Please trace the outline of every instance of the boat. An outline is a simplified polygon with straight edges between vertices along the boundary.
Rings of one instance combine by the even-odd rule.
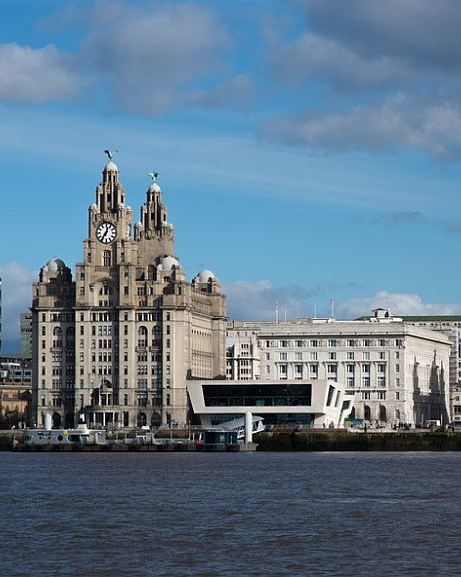
[[[90,429],[84,424],[80,424],[74,429],[27,429],[24,431],[23,442],[24,447],[46,446],[55,447],[70,445],[78,446],[95,445],[106,445],[106,433],[104,430]]]

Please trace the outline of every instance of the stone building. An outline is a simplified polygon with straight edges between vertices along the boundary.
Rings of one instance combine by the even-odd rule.
[[[32,384],[32,362],[30,356],[19,354],[10,354],[0,356],[0,429],[20,428],[31,424],[32,420],[31,392]]]
[[[449,377],[450,341],[445,334],[405,323],[401,319],[385,315],[378,310],[372,318],[355,321],[338,321],[330,319],[301,319],[277,323],[265,321],[229,321],[227,325],[227,361],[226,378],[233,380],[262,380],[266,381],[295,380],[314,383],[325,379],[344,385],[346,393],[354,396],[353,416],[364,419],[370,423],[390,426],[398,423],[423,424],[430,419],[442,419],[444,423],[449,422]]]
[[[450,402],[450,411],[453,422],[461,427],[461,342],[460,338],[461,322],[461,316],[457,315],[433,315],[429,316],[402,316],[404,322],[445,334],[449,339],[451,344],[449,374]]]
[[[30,311],[28,311],[20,314],[20,353],[26,357],[32,358],[32,315]]]
[[[186,378],[209,379],[223,377],[225,369],[225,298],[213,273],[207,270],[201,271],[190,283],[186,279],[185,272],[174,253],[174,229],[168,220],[156,174],[151,174],[152,181],[141,209],[141,221],[133,225],[132,209],[126,204],[126,195],[111,153],[107,150],[109,161],[102,172],[102,181],[96,190],[96,202],[89,207],[88,236],[83,245],[83,261],[76,265],[76,279],[61,259],[53,258],[41,269],[39,280],[33,287],[32,321],[34,366],[33,377],[33,403],[37,424],[42,427],[51,414],[53,426],[71,426],[82,417],[90,426],[127,427],[188,423],[190,417],[186,386]]]

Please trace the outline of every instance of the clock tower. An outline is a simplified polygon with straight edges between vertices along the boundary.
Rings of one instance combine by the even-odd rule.
[[[140,211],[140,221],[133,226],[133,211],[126,203],[126,195],[111,151],[106,151],[109,159],[102,172],[102,182],[96,187],[96,202],[88,208],[88,236],[83,244],[83,261],[76,265],[75,281],[70,271],[60,259],[52,259],[42,269],[39,282],[34,285],[33,315],[34,369],[34,406],[39,427],[51,419],[54,426],[71,426],[82,419],[89,425],[116,429],[167,424],[185,425],[192,419],[186,388],[186,378],[215,378],[225,374],[225,298],[213,272],[199,273],[190,283],[186,279],[185,272],[174,253],[174,230],[168,219],[156,173],[150,173],[151,183]]]

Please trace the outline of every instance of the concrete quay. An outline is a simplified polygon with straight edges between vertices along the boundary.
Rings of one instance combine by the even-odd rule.
[[[289,431],[260,432],[255,438],[258,443],[258,451],[319,451],[329,452],[354,451],[461,451],[461,432],[435,432],[426,430],[416,431],[407,431],[365,432],[361,431],[351,432],[340,430],[331,431],[297,430]]]

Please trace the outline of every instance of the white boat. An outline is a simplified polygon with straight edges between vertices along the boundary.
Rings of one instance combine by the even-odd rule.
[[[49,445],[53,446],[68,445],[106,445],[106,433],[104,430],[90,429],[84,424],[80,424],[74,429],[26,429],[24,432],[23,442],[24,446],[38,446]]]

